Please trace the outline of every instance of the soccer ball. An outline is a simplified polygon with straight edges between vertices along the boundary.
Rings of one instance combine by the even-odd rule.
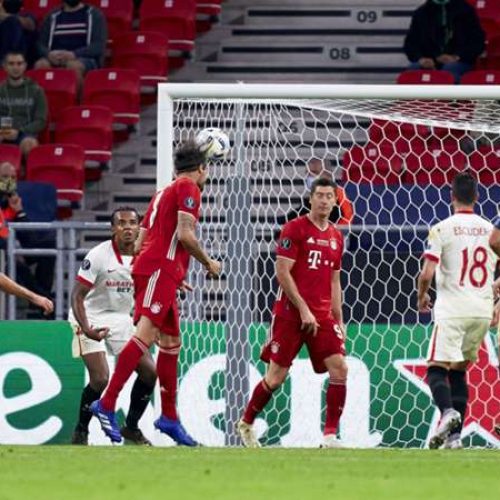
[[[218,160],[222,160],[226,158],[230,149],[230,142],[229,138],[225,132],[218,128],[206,128],[198,133],[195,140],[203,153],[205,153],[206,159],[211,161]]]

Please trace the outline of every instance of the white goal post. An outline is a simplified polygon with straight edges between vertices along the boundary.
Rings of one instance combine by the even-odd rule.
[[[423,363],[429,337],[430,317],[419,316],[415,307],[415,280],[429,225],[449,214],[449,181],[457,172],[466,168],[476,173],[480,183],[479,213],[491,220],[500,204],[500,86],[236,84],[159,84],[157,187],[166,187],[173,177],[173,151],[176,145],[206,127],[219,127],[229,135],[232,145],[229,159],[210,167],[210,181],[203,194],[202,216],[199,230],[203,244],[213,256],[223,259],[224,277],[218,282],[206,280],[198,264],[193,265],[189,276],[197,290],[182,301],[184,347],[180,363],[179,411],[188,431],[204,445],[237,445],[235,426],[252,388],[266,369],[257,354],[265,339],[275,288],[273,268],[275,239],[280,226],[308,194],[304,184],[309,159],[319,159],[325,171],[336,179],[355,209],[353,219],[341,226],[347,240],[342,279],[345,296],[344,313],[348,322],[348,397],[340,431],[343,440],[353,446],[425,447],[438,419],[424,378]],[[323,386],[326,378],[313,373],[303,352],[292,367],[289,379],[255,424],[263,444],[290,446],[315,446],[319,443],[324,412]],[[495,333],[491,331],[481,349],[479,364],[470,371],[471,403],[463,434],[466,444],[500,446],[492,426],[500,411],[500,383],[493,382],[492,369],[499,380]]]

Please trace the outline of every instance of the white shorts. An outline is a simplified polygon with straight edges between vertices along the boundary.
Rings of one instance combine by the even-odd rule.
[[[79,328],[76,324],[70,323],[74,333],[72,344],[72,355],[76,358],[92,353],[99,352],[104,352],[110,355],[116,356],[120,353],[124,346],[135,332],[135,327],[132,318],[127,316],[117,321],[105,322],[101,325],[95,325],[95,327],[110,327],[109,335],[103,340],[99,342],[95,340],[88,338],[84,334],[78,333]]]
[[[490,320],[483,318],[456,318],[450,319],[437,320],[434,325],[427,356],[427,361],[458,362],[467,360],[472,362],[476,361],[479,348],[485,336],[489,330]]]

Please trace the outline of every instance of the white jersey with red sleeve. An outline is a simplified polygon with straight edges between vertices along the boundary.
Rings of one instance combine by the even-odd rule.
[[[277,258],[290,259],[293,263],[291,273],[300,294],[318,320],[325,319],[332,316],[332,272],[340,270],[344,244],[342,233],[331,224],[323,230],[314,224],[307,215],[295,219],[284,225],[280,237],[277,248]],[[301,317],[298,311],[280,287],[277,296],[274,307],[274,315],[297,320]]]
[[[190,255],[178,241],[176,232],[179,212],[183,212],[192,216],[194,220],[198,221],[201,198],[201,192],[197,184],[187,177],[180,177],[166,188],[158,192],[151,201],[142,223],[142,227],[146,229],[147,233],[140,254],[136,257],[133,267],[133,274],[150,275],[159,269],[172,276],[175,282],[180,283],[184,278],[188,268]]]
[[[433,226],[429,232],[427,249],[424,253],[424,257],[438,263],[436,270],[436,300],[434,308],[435,320],[458,318],[491,318],[493,309],[493,296],[492,287],[497,257],[489,245],[489,238],[493,225],[488,221],[470,211],[457,211],[455,214]]]
[[[81,263],[76,279],[91,289],[84,299],[86,314],[91,325],[104,325],[124,317],[130,317],[133,306],[134,287],[131,275],[131,256],[121,255],[113,240],[108,240],[101,243],[89,251]],[[73,324],[77,323],[71,308],[67,319]]]

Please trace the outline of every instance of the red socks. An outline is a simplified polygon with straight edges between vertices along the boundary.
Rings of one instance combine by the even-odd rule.
[[[107,389],[101,399],[101,403],[103,408],[108,411],[115,411],[116,401],[121,390],[136,368],[142,356],[149,348],[144,343],[136,337],[132,337],[125,346],[118,357],[116,367]]]
[[[178,419],[176,408],[177,378],[177,370],[178,358],[180,350],[180,345],[170,348],[160,348],[157,361],[157,372],[160,385],[160,389],[162,410],[162,415],[170,419],[174,420]]]
[[[256,417],[264,408],[271,398],[273,392],[266,383],[264,379],[255,387],[242,419],[245,423],[249,424],[253,424]]]
[[[324,430],[324,435],[336,434],[340,418],[344,408],[346,397],[346,380],[338,379],[331,379],[326,393],[326,420]]]

